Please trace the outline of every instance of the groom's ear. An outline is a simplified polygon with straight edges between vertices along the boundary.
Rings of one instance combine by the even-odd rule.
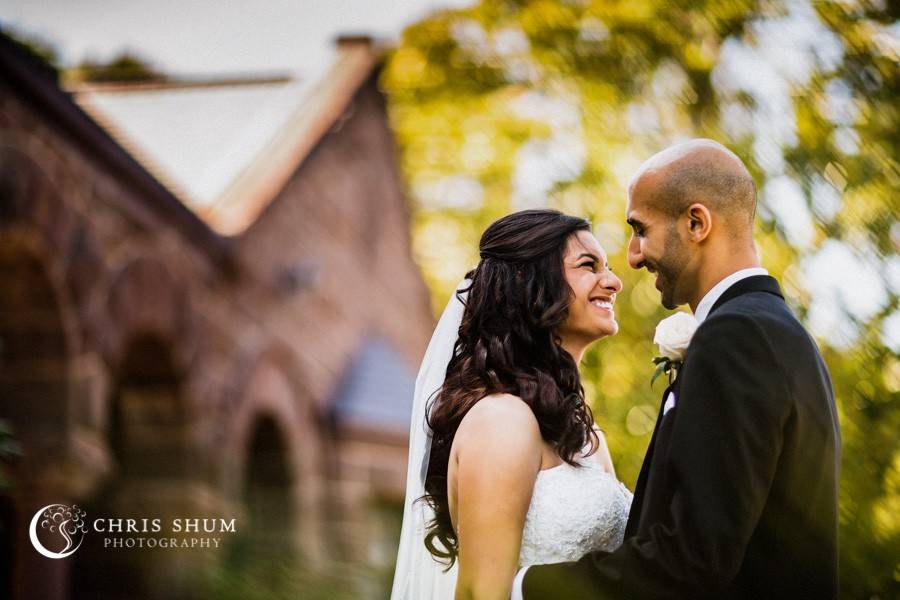
[[[688,207],[686,213],[688,221],[688,230],[691,241],[696,242],[700,242],[707,238],[710,232],[712,223],[712,218],[710,210],[704,205],[700,203],[694,203]]]

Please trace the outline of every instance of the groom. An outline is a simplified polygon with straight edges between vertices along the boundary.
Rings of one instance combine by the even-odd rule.
[[[627,251],[630,266],[653,273],[666,309],[688,303],[699,323],[677,378],[664,392],[661,410],[637,484],[623,545],[613,553],[593,552],[576,563],[533,566],[518,573],[512,598],[539,599],[763,598],[826,599],[838,597],[837,501],[840,454],[840,434],[829,373],[815,344],[788,308],[778,283],[761,268],[752,235],[756,201],[754,181],[741,160],[723,146],[710,140],[695,140],[666,149],[646,162],[630,184],[627,218],[634,232]]]

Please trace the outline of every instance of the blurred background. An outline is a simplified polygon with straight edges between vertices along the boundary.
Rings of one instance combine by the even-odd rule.
[[[788,301],[817,339],[833,376],[843,434],[840,528],[843,598],[900,598],[900,256],[898,122],[900,118],[900,6],[888,0],[794,1],[550,1],[278,3],[224,7],[212,2],[4,2],[0,3],[0,338],[0,598],[386,598],[389,594],[403,501],[408,423],[414,376],[433,325],[458,280],[477,262],[477,240],[490,221],[517,209],[548,206],[589,218],[625,286],[618,302],[620,333],[589,350],[582,371],[585,389],[622,479],[633,487],[657,414],[660,390],[650,388],[653,329],[665,315],[650,277],[626,267],[625,188],[644,158],[672,143],[698,135],[718,139],[743,157],[759,185],[758,244],[764,265],[783,285]],[[27,524],[36,509],[53,502],[78,503],[91,517],[236,517],[238,530],[221,549],[110,552],[94,533],[69,560],[38,556],[28,541]]]

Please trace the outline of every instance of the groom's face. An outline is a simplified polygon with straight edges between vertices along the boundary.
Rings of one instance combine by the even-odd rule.
[[[677,219],[653,207],[649,201],[646,187],[639,184],[632,187],[627,210],[627,220],[633,229],[628,248],[628,260],[631,267],[635,269],[645,268],[649,272],[656,275],[655,287],[661,292],[661,303],[669,310],[687,302],[684,289],[687,285],[685,269],[689,261],[688,247],[678,234]]]

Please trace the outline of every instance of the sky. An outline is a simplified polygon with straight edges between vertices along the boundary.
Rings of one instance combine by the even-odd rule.
[[[397,40],[403,27],[426,16],[435,10],[470,5],[472,0],[267,0],[261,2],[226,2],[212,0],[0,0],[0,25],[53,43],[64,65],[69,66],[89,57],[98,60],[109,59],[123,49],[131,49],[163,71],[175,75],[282,73],[311,76],[328,65],[334,56],[333,40],[341,34],[366,34]]]

